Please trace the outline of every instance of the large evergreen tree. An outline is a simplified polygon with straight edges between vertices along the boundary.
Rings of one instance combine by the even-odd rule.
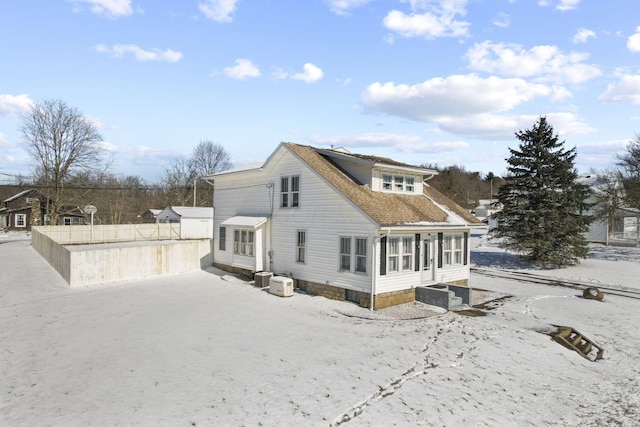
[[[576,149],[564,150],[564,142],[560,141],[545,117],[541,117],[532,129],[514,133],[520,142],[518,151],[510,148],[511,157],[507,159],[508,171],[505,184],[499,188],[498,198],[504,207],[499,216],[500,223],[495,236],[502,239],[501,246],[516,251],[527,259],[541,266],[559,266],[575,264],[588,253],[588,246],[583,233],[587,231],[591,218],[585,214],[589,207],[585,201],[590,193],[589,187],[580,183],[574,165]]]

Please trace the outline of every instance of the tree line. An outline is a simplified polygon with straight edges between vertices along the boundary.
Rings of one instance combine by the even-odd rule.
[[[481,200],[496,199],[503,208],[498,217],[500,225],[494,234],[503,246],[538,264],[559,266],[579,262],[588,252],[585,234],[592,222],[601,218],[611,224],[616,211],[621,208],[640,209],[640,136],[629,142],[626,154],[618,156],[614,169],[595,173],[595,184],[587,184],[579,176],[575,166],[576,148],[566,149],[545,117],[541,117],[530,129],[515,132],[519,148],[509,148],[507,173],[501,178],[490,172],[484,176],[456,165],[443,168],[431,165],[421,165],[439,171],[428,183],[469,211]],[[204,177],[231,168],[230,156],[222,146],[209,140],[201,140],[189,157],[176,158],[164,168],[163,181],[158,185],[150,185],[138,176],[120,176],[111,172],[99,143],[103,138],[93,123],[76,109],[57,99],[35,104],[23,117],[21,131],[28,151],[34,161],[31,183],[21,177],[29,187],[39,189],[50,201],[46,211],[54,224],[58,215],[65,207],[92,204],[98,208],[97,223],[121,224],[141,221],[139,217],[146,209],[170,206],[212,206],[212,189]]]

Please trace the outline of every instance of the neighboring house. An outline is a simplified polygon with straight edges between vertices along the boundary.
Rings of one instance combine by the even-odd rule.
[[[169,206],[161,210],[156,216],[157,223],[180,223],[180,239],[211,239],[213,235],[213,207],[196,207],[174,206]]]
[[[585,236],[589,242],[618,246],[635,246],[640,244],[640,211],[637,209],[620,206],[606,219],[599,219],[590,224],[589,229]],[[607,196],[602,188],[605,188],[609,198],[615,193],[615,199],[620,200],[624,200],[624,189],[621,180],[618,178],[613,181],[606,183],[601,182],[596,176],[587,175],[580,178],[581,182],[590,186],[593,192],[592,196],[586,201],[589,203],[594,203],[600,198]]]
[[[479,199],[477,206],[473,209],[472,213],[480,219],[486,218],[502,210],[502,204],[499,203],[497,199]]]
[[[158,222],[157,219],[157,215],[163,210],[159,209],[148,209],[148,210],[144,212],[141,216],[142,220],[142,223],[154,223]]]
[[[444,282],[467,286],[470,274],[469,225],[482,225],[478,219],[425,183],[436,171],[397,162],[390,159],[353,154],[343,149],[322,149],[282,142],[263,165],[248,169],[223,171],[207,178],[214,186],[214,266],[247,275],[264,271],[292,277],[296,287],[311,294],[322,295],[333,299],[353,301],[364,307],[379,308],[414,301],[416,287]]]
[[[46,198],[38,191],[34,189],[30,189],[18,193],[2,201],[2,206],[0,206],[0,228],[4,229],[23,230],[30,230],[32,225],[41,225],[46,224]]]
[[[81,207],[75,206],[63,206],[59,211],[57,223],[56,225],[84,225],[86,222],[86,215]]]

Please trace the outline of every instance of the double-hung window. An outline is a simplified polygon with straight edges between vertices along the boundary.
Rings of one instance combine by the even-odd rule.
[[[234,232],[234,254],[249,256],[253,256],[254,252],[254,231],[249,230],[235,229]]]
[[[392,189],[392,185],[393,177],[390,175],[383,175],[383,184],[382,186],[383,190],[391,191]]]
[[[339,260],[339,267],[340,271],[363,273],[367,273],[367,238],[361,237],[340,237]]]
[[[355,271],[358,272],[366,273],[367,245],[367,238],[355,238]]]
[[[26,214],[16,214],[15,217],[15,227],[18,228],[22,228],[26,227]]]
[[[386,250],[386,272],[393,273],[403,271],[413,271],[414,267],[414,240],[413,236],[395,236],[387,238],[387,246],[382,250]]]
[[[296,256],[296,262],[303,263],[305,262],[306,250],[306,231],[297,231],[297,235]]]
[[[388,191],[402,193],[415,193],[415,177],[413,176],[394,175],[388,174],[382,174],[382,191]]]
[[[294,175],[295,176],[281,177],[280,194],[280,206],[284,208],[289,207],[299,207],[300,185],[300,176]]]
[[[221,251],[225,251],[226,249],[226,227],[219,227],[219,250]]]
[[[461,265],[463,262],[463,252],[462,235],[458,234],[457,234],[453,236],[453,261],[455,265]]]
[[[410,237],[402,237],[402,271],[408,270],[412,270],[413,256],[413,239]]]
[[[351,237],[340,237],[340,270],[347,271],[351,271]]]
[[[388,239],[388,272],[395,272],[399,271],[399,242],[401,240],[397,237],[393,237]]]

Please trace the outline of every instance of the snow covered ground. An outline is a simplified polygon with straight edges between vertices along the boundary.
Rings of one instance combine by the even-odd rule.
[[[476,294],[490,299],[507,295],[482,317],[469,317],[417,304],[371,312],[354,305],[296,293],[292,298],[278,298],[215,269],[173,276],[72,290],[30,246],[30,241],[0,234],[0,425],[5,426],[307,426],[434,426],[591,426],[610,425],[637,426],[640,420],[640,300],[607,295],[603,302],[584,299],[576,289],[536,285],[472,274],[472,286],[493,292]],[[593,247],[591,257],[578,266],[559,270],[535,270],[538,274],[579,279],[596,283],[639,287],[640,249]],[[606,349],[602,361],[592,362],[552,341],[545,333],[555,328],[551,325],[571,325]],[[530,269],[478,233],[474,238],[472,262],[479,267]]]

